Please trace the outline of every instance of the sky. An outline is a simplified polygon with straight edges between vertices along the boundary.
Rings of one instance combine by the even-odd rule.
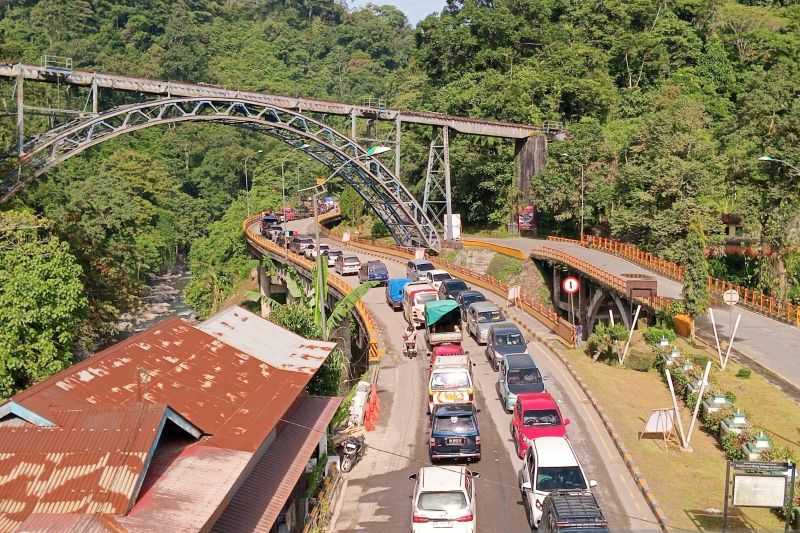
[[[378,5],[390,4],[397,7],[406,14],[411,24],[415,25],[429,14],[441,11],[445,5],[446,0],[353,0],[348,4],[354,7],[361,7],[370,3]]]

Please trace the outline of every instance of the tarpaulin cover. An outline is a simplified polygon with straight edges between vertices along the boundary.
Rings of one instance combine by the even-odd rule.
[[[444,317],[451,313],[456,312],[460,314],[460,308],[458,303],[453,300],[438,300],[425,303],[425,318],[427,327],[433,326],[440,321]]]

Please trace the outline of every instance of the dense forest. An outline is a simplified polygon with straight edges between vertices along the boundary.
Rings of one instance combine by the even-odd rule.
[[[717,257],[711,259],[712,273],[800,301],[800,175],[788,165],[757,160],[766,154],[798,166],[800,156],[800,6],[789,0],[449,0],[446,9],[411,28],[402,12],[387,5],[351,10],[340,0],[13,0],[0,4],[0,62],[38,62],[43,54],[70,56],[76,68],[355,102],[378,96],[392,106],[530,123],[565,122],[571,138],[551,144],[546,173],[533,180],[532,198],[520,198],[513,188],[513,146],[507,141],[456,136],[451,148],[456,207],[470,227],[504,226],[517,202],[535,203],[542,231],[576,236],[578,229],[581,175],[584,179],[587,230],[632,242],[671,259],[685,260],[685,240],[690,223],[703,228],[710,242],[721,242],[722,216],[737,215],[756,248],[772,252],[767,258]],[[241,218],[250,210],[279,206],[284,181],[289,195],[325,170],[258,134],[219,125],[189,125],[160,130],[151,129],[107,142],[51,171],[0,212],[0,298],[4,323],[15,325],[0,331],[0,397],[69,363],[74,353],[92,350],[112,338],[115,318],[135,308],[147,279],[187,255],[194,276],[185,295],[203,315],[213,310],[252,266],[239,234]],[[402,177],[413,191],[421,191],[431,131],[411,128],[404,132]],[[13,83],[2,82],[0,92],[0,151],[13,151]],[[30,90],[33,97],[81,105],[86,95],[51,87]],[[37,300],[20,289],[37,270],[58,281],[59,293],[46,284],[37,285]],[[122,95],[102,94],[103,105],[123,104]],[[32,345],[43,347],[35,364],[26,362]],[[30,313],[32,300],[41,312]]]

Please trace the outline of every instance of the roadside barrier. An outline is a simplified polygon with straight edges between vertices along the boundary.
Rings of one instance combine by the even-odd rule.
[[[800,326],[800,306],[791,303],[768,295],[761,291],[748,288],[709,276],[708,281],[709,291],[716,303],[720,303],[722,295],[727,290],[736,290],[740,297],[739,304],[766,316],[790,323],[796,326]],[[682,281],[685,269],[677,263],[663,259],[641,249],[634,245],[606,238],[585,235],[583,241],[548,236],[548,240],[560,242],[568,242],[603,251],[617,256],[654,271],[676,281]]]
[[[298,254],[283,248],[261,235],[256,223],[262,217],[263,213],[259,213],[246,218],[242,226],[246,238],[253,246],[272,253],[277,256],[285,256],[293,265],[309,272],[313,269],[315,263]],[[371,313],[362,301],[358,301],[354,309],[365,326],[369,345],[369,363],[380,361],[383,353],[379,345],[379,335],[376,321]],[[344,297],[352,291],[352,287],[341,277],[329,270],[328,285]]]
[[[371,385],[369,398],[367,404],[364,420],[364,425],[367,431],[372,431],[375,429],[379,414],[380,404],[377,391],[376,384],[372,383]]]

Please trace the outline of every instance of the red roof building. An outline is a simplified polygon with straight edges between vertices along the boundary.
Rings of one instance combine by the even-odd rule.
[[[89,531],[207,531],[222,519],[225,531],[252,531],[235,525],[255,523],[269,531],[321,439],[340,399],[307,397],[302,390],[336,345],[301,338],[243,309],[233,307],[196,326],[177,318],[169,319],[23,391],[0,407],[0,532],[85,530]],[[225,511],[247,502],[247,515]]]

